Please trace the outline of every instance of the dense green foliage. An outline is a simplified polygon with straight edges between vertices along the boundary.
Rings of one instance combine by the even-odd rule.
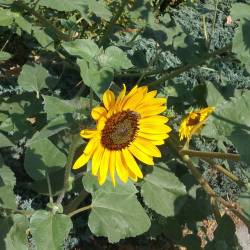
[[[250,142],[250,1],[175,1],[171,6],[170,1],[150,0],[70,0],[0,0],[0,237],[0,249],[52,249],[85,249],[85,245],[92,247],[93,235],[106,237],[105,244],[129,241],[136,245],[146,246],[153,239],[157,239],[159,250],[166,242],[171,246],[185,246],[189,249],[201,249],[202,241],[207,240],[206,249],[239,249],[235,224],[227,213],[218,219],[212,203],[212,197],[187,167],[185,161],[171,143],[161,146],[163,157],[158,160],[153,168],[142,167],[146,177],[137,183],[120,183],[114,188],[109,179],[103,186],[99,186],[95,177],[91,176],[90,165],[77,171],[69,172],[73,161],[81,152],[86,142],[79,137],[79,131],[93,125],[90,115],[91,108],[100,102],[104,91],[110,87],[117,94],[125,82],[128,89],[136,85],[148,85],[150,89],[158,89],[158,95],[168,99],[168,109],[164,114],[170,118],[171,133],[170,137],[175,139],[177,148],[181,146],[177,134],[181,119],[187,112],[199,107],[212,106],[216,109],[199,136],[194,137],[190,142],[190,148],[200,151],[240,154],[240,162],[229,159],[215,159],[214,164],[198,157],[192,159],[194,164],[213,189],[221,211],[225,205],[220,199],[229,203],[236,202],[245,223],[250,229],[250,202],[249,197],[250,159],[248,146]],[[213,240],[198,238],[198,232],[202,231],[202,220],[216,218],[218,223]],[[211,167],[215,164],[220,165],[233,175],[234,181],[218,170]],[[190,233],[182,234],[185,227]],[[235,207],[228,205],[234,213]],[[135,242],[130,237],[136,237]]]

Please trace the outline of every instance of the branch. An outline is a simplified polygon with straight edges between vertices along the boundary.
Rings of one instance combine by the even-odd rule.
[[[79,213],[86,211],[86,210],[91,209],[92,206],[90,205],[86,205],[88,206],[85,206],[74,211],[68,214],[69,217],[71,217]]]

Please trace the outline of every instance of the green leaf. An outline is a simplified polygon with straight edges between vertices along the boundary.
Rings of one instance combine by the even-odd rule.
[[[36,92],[38,97],[39,97],[39,93],[41,89],[46,88],[47,88],[46,81],[46,80],[49,76],[49,74],[48,72],[43,66],[36,64],[33,66],[26,64],[25,64],[22,69],[22,70],[18,79],[18,84],[25,90],[29,92],[35,91]]]
[[[154,166],[151,173],[147,174],[144,178],[144,181],[141,189],[141,193],[144,199],[145,204],[152,209],[161,215],[166,217],[173,216],[177,214],[184,204],[186,200],[186,190],[184,185],[169,169],[166,165],[162,163],[157,166]]]
[[[10,26],[13,22],[14,19],[19,16],[19,15],[15,13],[10,11],[10,10],[0,8],[0,26]]]
[[[72,55],[75,56],[85,59],[86,61],[90,61],[94,59],[100,52],[100,50],[96,43],[93,40],[89,39],[76,39],[76,40],[68,42],[63,42],[62,45],[67,52]]]
[[[98,236],[103,236],[108,237],[109,242],[113,243],[128,237],[134,237],[147,231],[150,226],[150,220],[140,203],[139,203],[135,194],[136,190],[133,185],[129,182],[126,184],[117,183],[117,187],[113,187],[110,181],[106,181],[104,185],[98,188],[96,177],[83,177],[83,183],[86,189],[92,192],[92,201],[88,224],[92,233]]]
[[[0,134],[0,148],[14,146],[14,145],[6,136],[1,133]]]
[[[210,130],[214,130],[213,134],[222,135],[227,137],[232,141],[234,145],[241,155],[242,160],[246,161],[246,162],[250,163],[250,157],[248,149],[245,145],[249,142],[250,144],[250,112],[249,114],[250,106],[250,91],[246,91],[243,95],[232,98],[229,102],[224,102],[217,107],[214,113],[210,118],[206,124],[205,129],[202,133],[205,135],[210,136]]]
[[[78,111],[82,113],[88,108],[89,108],[89,99],[87,98],[75,98],[71,100],[64,100],[57,97],[51,96],[47,96],[43,95],[44,101],[44,109],[47,115],[47,119],[50,120],[55,117],[59,115],[62,115],[68,113],[73,113]]]
[[[243,209],[243,212],[248,218],[250,221],[250,184],[247,185],[247,190],[246,190],[240,194],[239,199],[238,197],[238,202],[240,205],[241,209]]]
[[[27,173],[35,180],[40,180],[46,177],[47,172],[51,173],[56,171],[65,166],[66,161],[66,157],[51,141],[47,139],[43,139],[33,143],[28,147],[25,153],[25,155],[24,166]]]
[[[14,174],[8,166],[5,166],[1,161],[0,164],[0,207],[16,209],[16,199],[15,195],[13,191],[14,186],[16,182],[16,180]]]
[[[119,48],[115,46],[110,46],[104,51],[106,52],[99,55],[98,60],[101,66],[104,67],[108,67],[112,68],[116,70],[125,69],[131,68],[133,66],[131,62],[128,58],[125,52]]]
[[[52,213],[41,210],[37,210],[32,216],[30,220],[30,230],[33,238],[35,242],[36,248],[38,250],[43,250],[47,249],[52,250],[59,250],[63,249],[63,243],[73,225],[71,219],[67,216],[63,214],[57,214],[53,215]]]
[[[210,106],[215,107],[226,101],[222,95],[213,83],[209,81],[207,81],[206,84],[207,93],[206,94],[206,101],[209,107]]]
[[[7,52],[1,51],[0,52],[0,61],[4,61],[9,59],[13,56]]]
[[[13,224],[12,218],[9,217],[5,218],[1,218],[0,216],[0,243],[1,249],[5,250],[7,249],[6,246],[6,237]]]
[[[108,89],[114,76],[114,71],[110,68],[98,68],[96,64],[92,62],[89,63],[82,59],[78,59],[77,62],[80,68],[81,76],[85,84],[91,88],[92,88],[96,95],[101,99],[102,95],[106,89]]]
[[[29,220],[23,215],[19,214],[17,214],[13,216],[13,221],[14,223],[9,232],[5,240],[6,242],[6,249],[9,250],[17,250],[15,249],[22,250],[26,250],[28,249],[28,245],[27,232],[29,224]]]
[[[238,3],[233,3],[232,6],[231,10],[231,14],[234,20],[240,19],[239,27],[238,28],[235,34],[233,41],[232,51],[236,54],[236,56],[241,62],[245,64],[248,69],[250,66],[250,38],[249,34],[250,24],[250,4]]]
[[[26,146],[28,146],[34,143],[38,142],[42,140],[58,133],[66,129],[69,129],[72,125],[74,121],[71,114],[64,114],[66,115],[61,115],[53,119],[44,127],[38,132],[35,133],[31,139],[27,141]]]

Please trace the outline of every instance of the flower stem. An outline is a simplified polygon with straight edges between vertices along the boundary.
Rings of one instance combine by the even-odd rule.
[[[244,186],[244,183],[235,175],[222,166],[218,164],[216,164],[213,160],[205,158],[206,159],[202,159],[208,163],[214,168],[220,172],[226,175],[227,177],[241,186]]]
[[[77,214],[85,211],[89,209],[91,209],[92,206],[90,205],[92,204],[85,206],[74,211],[68,214],[69,217],[71,217]]]
[[[71,168],[75,151],[76,151],[77,145],[77,141],[78,135],[72,135],[71,139],[71,143],[69,149],[68,156],[66,164],[64,178],[64,182],[63,189],[62,189],[60,194],[57,199],[56,204],[59,205],[61,204],[67,190],[69,178],[70,176]]]
[[[217,158],[231,160],[235,161],[239,161],[240,159],[240,155],[238,154],[225,153],[219,152],[213,152],[199,151],[187,149],[182,149],[181,148],[180,153],[184,155],[188,155],[192,157],[210,158]]]

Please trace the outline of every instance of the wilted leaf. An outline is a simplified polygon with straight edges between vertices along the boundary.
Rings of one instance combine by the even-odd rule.
[[[72,227],[72,223],[71,218],[63,214],[56,214],[54,215],[50,212],[42,210],[37,210],[32,216],[30,222],[30,227],[31,233],[36,245],[36,250],[43,250],[47,249],[52,250],[56,250],[63,249],[63,243],[69,232]]]

